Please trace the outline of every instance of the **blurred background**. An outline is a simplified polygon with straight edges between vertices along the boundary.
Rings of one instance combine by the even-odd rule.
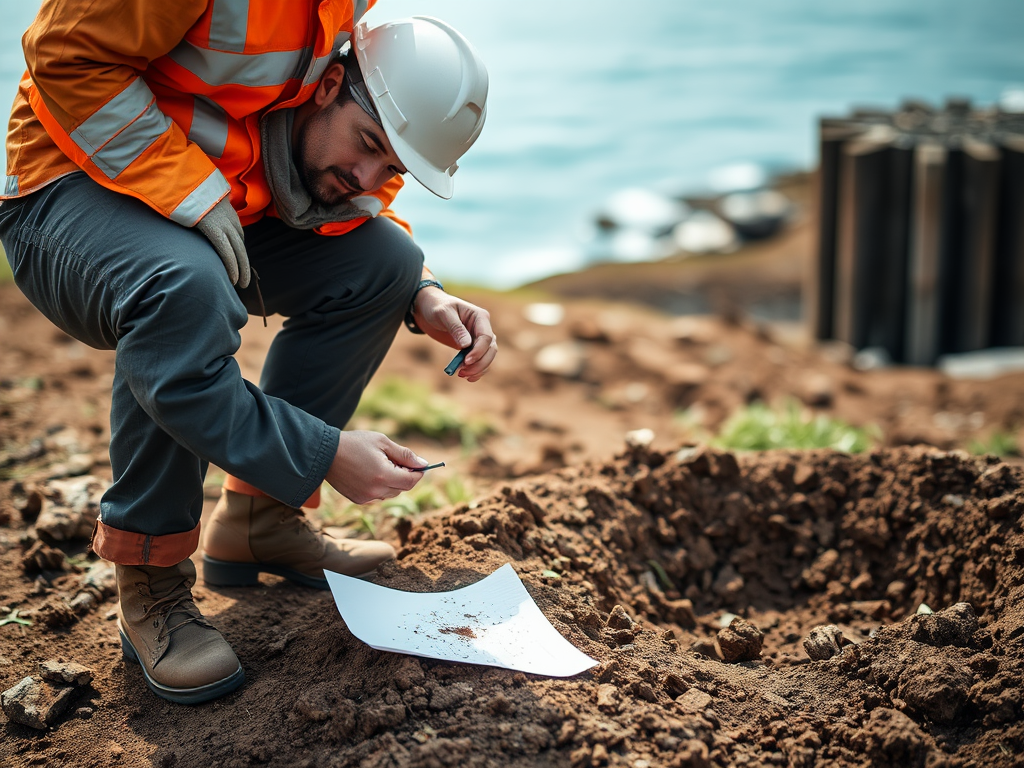
[[[410,183],[395,206],[410,221],[434,271],[446,279],[506,289],[605,259],[642,260],[661,256],[664,249],[635,232],[612,243],[594,222],[607,207],[624,215],[652,206],[644,198],[615,196],[624,190],[641,189],[673,197],[750,184],[758,172],[747,165],[722,174],[723,166],[753,163],[764,172],[811,170],[817,163],[817,117],[845,113],[854,105],[871,104],[894,108],[907,96],[941,104],[948,95],[965,96],[980,104],[1024,98],[1024,4],[1016,0],[863,0],[857,3],[827,3],[799,0],[644,1],[627,4],[605,0],[567,0],[531,7],[457,0],[382,0],[366,16],[371,23],[413,14],[436,15],[457,27],[482,51],[492,77],[487,128],[456,174],[456,197],[445,202]],[[0,0],[0,91],[8,104],[24,66],[19,40],[40,5],[33,0]]]

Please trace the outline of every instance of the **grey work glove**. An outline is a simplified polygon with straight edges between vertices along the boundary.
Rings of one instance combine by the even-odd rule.
[[[244,243],[244,234],[238,215],[231,205],[227,195],[194,225],[208,238],[225,266],[232,284],[242,288],[248,287],[251,277],[251,271]]]

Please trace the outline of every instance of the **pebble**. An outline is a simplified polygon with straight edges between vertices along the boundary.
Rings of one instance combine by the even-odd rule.
[[[578,378],[582,373],[586,364],[586,351],[581,343],[574,341],[566,341],[544,346],[537,353],[534,360],[534,366],[539,372],[568,378]]]
[[[524,307],[523,311],[523,315],[526,320],[534,324],[542,326],[557,326],[563,321],[565,314],[564,308],[561,304],[555,303],[533,303]]]
[[[812,628],[807,638],[803,642],[803,646],[811,660],[820,661],[831,658],[839,654],[843,646],[849,643],[839,628],[835,625],[823,625]]]
[[[0,706],[9,720],[38,730],[44,730],[58,720],[69,708],[76,691],[74,686],[55,686],[34,677],[26,677],[13,687],[0,694]]]
[[[979,625],[978,619],[970,603],[962,602],[936,613],[918,615],[911,619],[914,629],[913,639],[937,647],[952,646],[967,647]]]
[[[640,428],[642,429],[633,430],[626,433],[625,438],[626,445],[631,448],[645,448],[649,447],[656,437],[654,431],[648,428]]]
[[[90,684],[93,678],[93,671],[80,664],[72,662],[60,662],[56,660],[47,660],[39,664],[40,675],[46,680],[57,683],[64,683],[79,686],[85,686]]]
[[[763,634],[757,627],[743,619],[736,617],[729,626],[720,630],[717,636],[718,644],[724,660],[729,663],[759,660],[763,646]]]
[[[635,623],[629,616],[621,605],[616,605],[610,613],[606,624],[609,628],[616,629],[632,629]]]
[[[705,692],[695,688],[691,688],[675,700],[681,710],[688,714],[694,714],[705,710],[712,702],[712,697]]]

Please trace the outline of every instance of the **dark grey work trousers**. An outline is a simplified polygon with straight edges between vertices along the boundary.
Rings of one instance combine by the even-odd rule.
[[[245,229],[246,248],[268,312],[286,318],[267,355],[259,387],[243,379],[233,356],[240,344],[239,330],[258,309],[255,289],[235,290],[214,248],[199,231],[178,226],[136,199],[107,190],[77,172],[25,197],[0,205],[0,236],[18,286],[36,307],[62,330],[92,347],[116,350],[112,397],[110,458],[114,482],[102,499],[101,518],[107,526],[142,534],[159,535],[191,531],[201,519],[203,479],[211,462],[287,504],[299,506],[320,486],[337,450],[340,429],[348,422],[366,385],[389,349],[420,277],[424,256],[405,231],[386,218],[372,219],[343,236],[329,237],[292,229],[269,216]]]

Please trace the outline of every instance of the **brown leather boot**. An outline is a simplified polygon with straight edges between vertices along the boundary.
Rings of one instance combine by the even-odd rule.
[[[259,572],[275,574],[300,584],[321,589],[329,589],[323,569],[359,578],[372,575],[379,564],[396,556],[394,549],[384,542],[340,538],[332,535],[332,529],[318,530],[308,521],[303,512],[268,497],[255,497],[224,490],[204,530],[203,574],[205,583],[218,586],[253,586],[259,584]]]
[[[244,684],[244,672],[235,654],[225,639],[202,615],[193,601],[191,590],[196,578],[195,565],[188,559],[170,567],[116,565],[116,574],[119,596],[118,625],[125,658],[140,663],[148,687],[160,697],[182,704],[196,704],[222,696]]]

